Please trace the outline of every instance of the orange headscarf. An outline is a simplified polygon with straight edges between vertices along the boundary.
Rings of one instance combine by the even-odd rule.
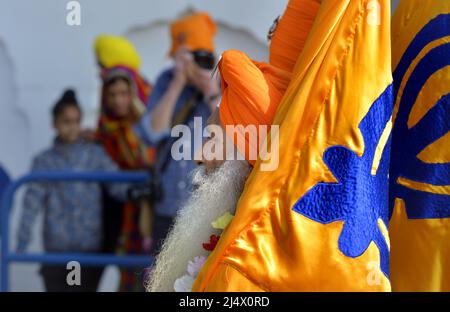
[[[140,118],[144,112],[147,101],[151,88],[149,84],[137,73],[129,68],[118,66],[107,70],[104,77],[105,81],[117,77],[121,77],[129,81],[132,89],[133,96],[132,109],[130,115],[125,118],[116,118],[108,109],[106,91],[106,87],[103,87],[102,94],[102,108],[100,117],[98,122],[97,137],[113,160],[119,165],[121,169],[128,170],[146,169],[152,165],[155,157],[155,149],[145,146],[139,139],[133,131],[133,126]]]
[[[172,45],[169,55],[173,56],[181,46],[185,46],[193,51],[198,50],[204,50],[212,53],[215,51],[214,38],[217,30],[216,25],[212,19],[207,13],[199,12],[182,18],[172,23],[170,31],[171,31]]]
[[[219,66],[222,78],[222,100],[219,108],[220,118],[222,125],[239,150],[250,164],[254,165],[256,160],[254,155],[259,155],[260,142],[263,142],[269,132],[278,106],[288,86],[297,59],[303,49],[307,36],[320,6],[319,0],[290,0],[285,13],[278,23],[271,42],[269,63],[265,63],[253,61],[242,52],[233,50],[227,51],[223,54]],[[237,127],[233,130],[226,126],[240,126],[246,127],[252,125],[256,126],[256,133],[251,132],[251,127],[245,129]],[[260,129],[259,125],[266,125],[267,129]],[[256,135],[256,139],[252,139],[252,135]]]

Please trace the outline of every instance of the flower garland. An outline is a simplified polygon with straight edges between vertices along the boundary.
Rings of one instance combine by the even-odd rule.
[[[197,276],[207,259],[205,256],[199,256],[188,262],[187,269],[187,274],[184,275],[176,280],[174,284],[174,290],[177,292],[190,292]],[[215,229],[223,231],[230,223],[234,216],[229,212],[227,212],[211,223],[212,227]],[[203,243],[202,246],[206,251],[212,252],[215,248],[220,238],[220,235],[211,235],[209,242]]]

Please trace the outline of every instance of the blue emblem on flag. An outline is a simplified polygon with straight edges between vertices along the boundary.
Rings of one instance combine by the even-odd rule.
[[[343,254],[349,257],[357,257],[362,255],[373,241],[377,246],[380,252],[381,264],[381,269],[388,277],[389,271],[389,252],[387,244],[378,224],[379,219],[388,225],[388,200],[390,139],[383,152],[378,169],[375,175],[371,174],[372,166],[377,146],[384,129],[392,114],[393,98],[393,88],[391,84],[374,103],[359,125],[364,141],[364,152],[362,156],[358,156],[355,152],[343,146],[333,146],[324,151],[323,160],[336,179],[338,183],[319,183],[312,188],[294,204],[293,210],[315,221],[325,224],[337,221],[344,221],[343,229],[339,238],[338,245]]]
[[[402,199],[405,203],[407,215],[409,219],[450,218],[450,195],[438,194],[412,189],[398,183],[399,177],[413,181],[438,186],[450,185],[450,163],[426,163],[417,158],[418,154],[428,146],[435,142],[450,131],[450,94],[444,94],[432,107],[419,122],[410,129],[408,127],[408,119],[414,104],[423,86],[436,72],[450,65],[450,43],[445,43],[432,49],[420,59],[406,82],[400,99],[399,110],[396,116],[392,136],[393,143],[391,158],[390,208],[392,212],[396,198]],[[396,99],[400,87],[408,70],[420,53],[429,43],[450,35],[450,15],[443,14],[430,21],[415,37],[404,54],[394,73],[394,90]]]

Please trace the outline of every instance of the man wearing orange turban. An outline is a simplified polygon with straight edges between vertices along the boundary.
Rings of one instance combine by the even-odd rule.
[[[205,125],[207,118],[218,104],[220,92],[218,81],[212,79],[212,71],[215,65],[214,48],[214,38],[216,31],[216,27],[211,17],[205,13],[193,13],[175,21],[170,25],[171,45],[169,54],[173,60],[174,66],[160,74],[148,102],[148,108],[135,130],[139,137],[149,145],[158,148],[157,156],[156,173],[159,178],[162,194],[161,198],[154,203],[155,221],[153,232],[154,252],[157,253],[160,246],[167,233],[180,206],[187,198],[191,187],[189,172],[194,169],[195,164],[187,160],[175,160],[170,155],[172,140],[170,136],[171,128],[176,125],[186,125],[193,131],[195,117],[200,117]],[[193,141],[189,141],[190,146],[194,146]]]
[[[220,105],[220,119],[222,127],[243,125],[243,128],[235,127],[233,132],[227,129],[227,133],[248,162],[253,165],[260,153],[260,142],[264,142],[265,137],[270,130],[276,111],[290,81],[295,64],[304,46],[307,36],[312,25],[319,6],[319,1],[310,0],[306,1],[290,1],[281,20],[274,23],[275,29],[271,39],[269,63],[255,62],[240,51],[228,51],[224,53],[219,66],[222,78],[223,99]],[[245,133],[244,128],[250,125],[256,126],[256,139],[252,140],[250,132]],[[260,125],[267,125],[267,129],[260,129]]]
[[[249,173],[259,154],[260,146],[269,132],[278,106],[288,86],[297,59],[301,52],[319,7],[319,2],[312,0],[290,0],[286,10],[281,19],[277,22],[271,35],[270,58],[268,63],[254,61],[242,52],[234,50],[227,51],[222,56],[219,66],[222,79],[222,99],[218,109],[213,113],[208,122],[210,126],[218,126],[227,133],[222,136],[216,133],[207,140],[204,146],[215,142],[215,152],[225,157],[210,159],[204,152],[202,165],[194,171],[193,180],[196,189],[179,213],[175,225],[166,240],[163,248],[157,259],[148,284],[148,291],[190,291],[196,276],[207,256],[219,239],[219,235],[231,219]],[[233,143],[245,160],[224,161],[235,154],[226,147],[229,142]],[[255,125],[256,130],[255,137],[244,128]],[[229,130],[234,126],[243,126]],[[268,126],[263,129],[258,126]]]

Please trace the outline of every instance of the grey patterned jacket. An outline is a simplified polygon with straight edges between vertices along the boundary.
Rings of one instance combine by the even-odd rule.
[[[24,196],[23,211],[18,231],[18,252],[24,251],[29,243],[33,225],[39,212],[44,212],[43,242],[45,250],[53,252],[76,252],[97,251],[101,248],[102,238],[102,220],[101,187],[98,183],[86,182],[37,182],[29,184]],[[80,140],[72,145],[62,144],[55,140],[54,146],[35,157],[32,167],[32,171],[117,171],[118,167],[100,146]],[[108,193],[120,200],[126,200],[127,185],[119,183],[107,185]]]

